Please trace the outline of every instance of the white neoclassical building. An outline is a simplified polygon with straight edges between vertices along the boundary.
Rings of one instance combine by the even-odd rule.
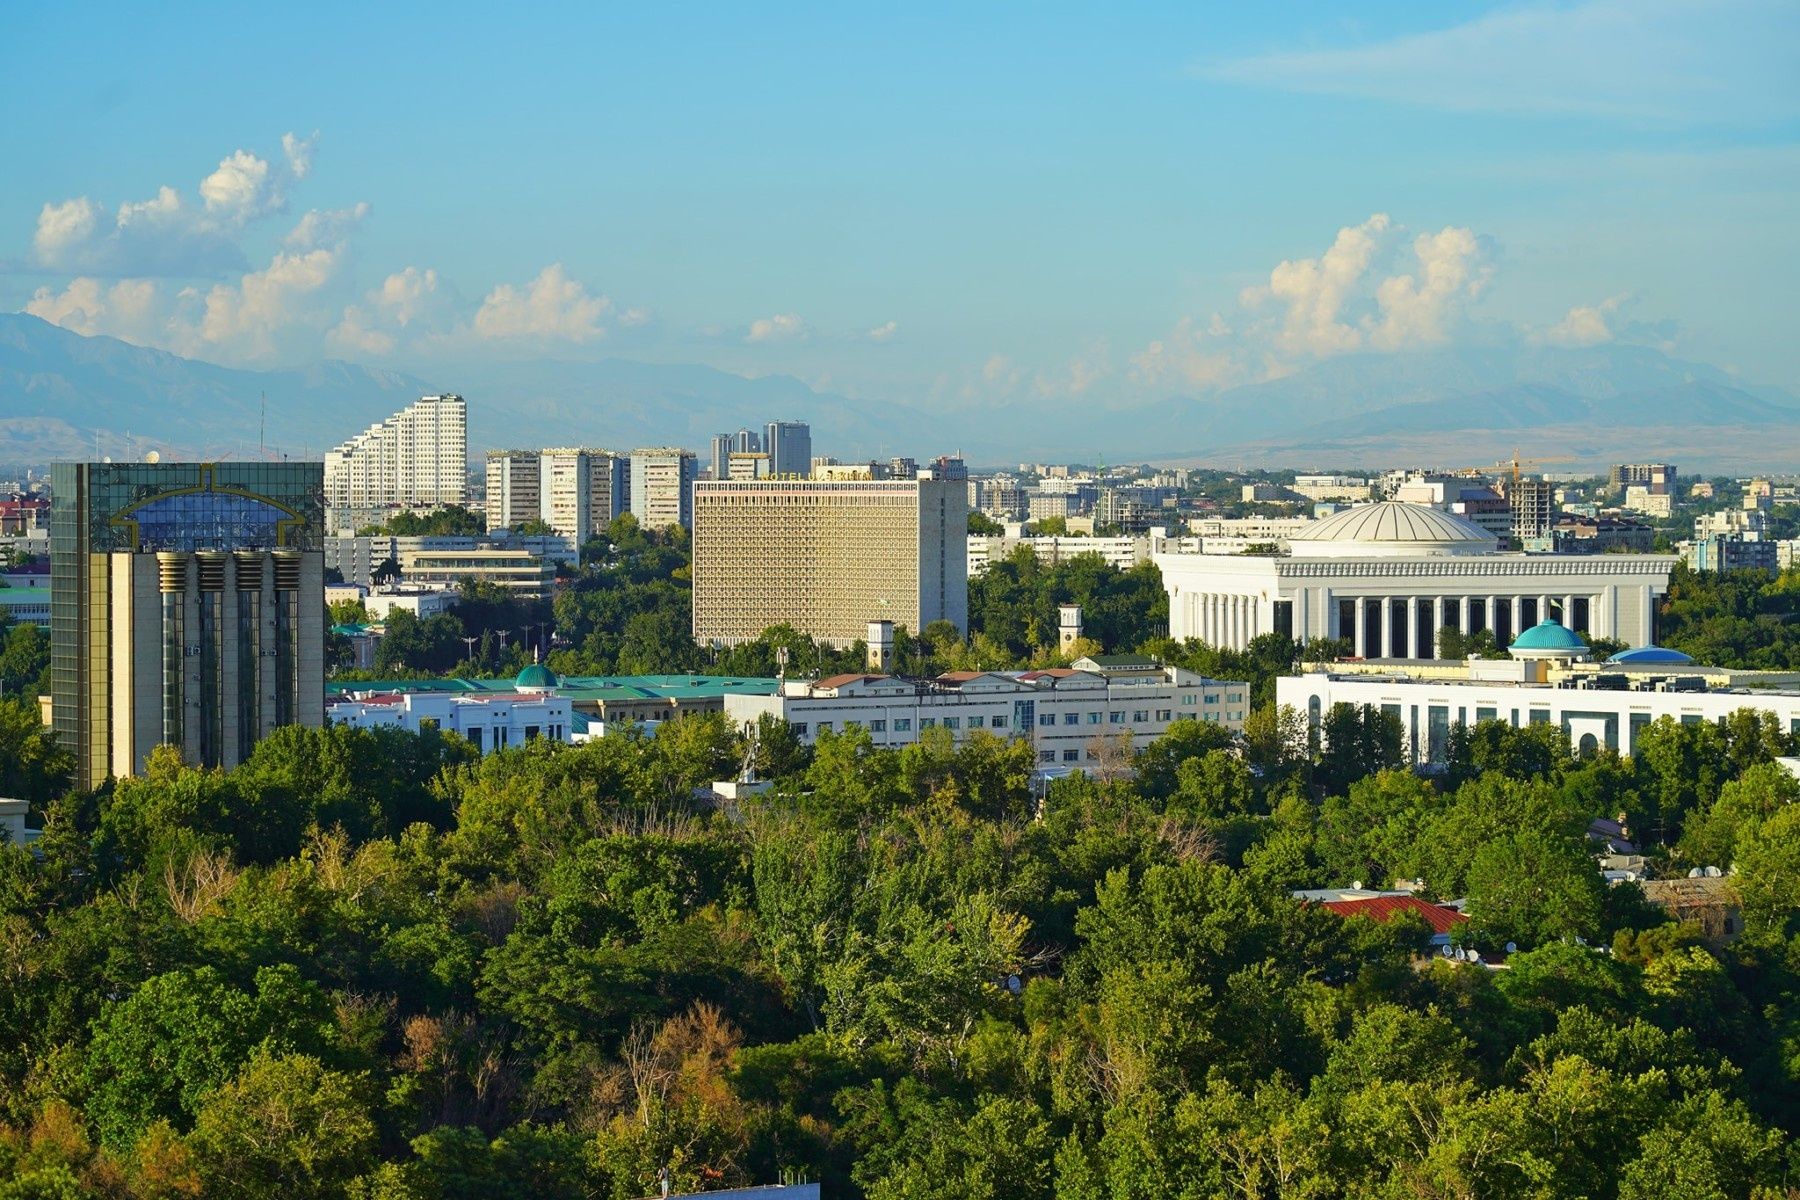
[[[1654,642],[1655,607],[1677,558],[1665,555],[1631,554],[1568,556],[1500,552],[1492,535],[1457,516],[1420,505],[1386,502],[1354,507],[1319,521],[1289,539],[1287,555],[1263,556],[1160,552],[1154,555],[1170,597],[1170,636],[1241,650],[1256,635],[1276,631],[1304,642],[1324,637],[1351,640],[1356,656],[1371,658],[1436,658],[1436,631],[1447,626],[1466,632],[1492,631],[1501,646],[1547,617],[1557,617],[1574,630],[1639,646]]]

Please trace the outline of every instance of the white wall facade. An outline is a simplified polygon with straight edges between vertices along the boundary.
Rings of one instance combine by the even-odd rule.
[[[1639,730],[1664,715],[1685,723],[1717,721],[1744,707],[1773,712],[1787,731],[1800,733],[1800,692],[1600,690],[1533,684],[1397,677],[1362,677],[1321,673],[1277,679],[1277,704],[1295,707],[1315,728],[1335,704],[1368,705],[1399,717],[1412,760],[1419,765],[1443,760],[1443,739],[1453,724],[1472,726],[1482,720],[1502,720],[1516,727],[1545,722],[1561,727],[1577,748],[1608,749],[1631,755]]]
[[[803,742],[814,745],[820,734],[861,726],[877,747],[896,748],[916,743],[927,729],[946,728],[960,739],[978,730],[1005,737],[1025,737],[1033,742],[1040,765],[1077,765],[1092,760],[1094,739],[1130,736],[1133,750],[1144,748],[1181,720],[1206,721],[1240,733],[1249,707],[1247,682],[1212,680],[1174,667],[1129,676],[1070,670],[979,674],[927,682],[875,675],[848,676],[814,683],[791,683],[772,696],[726,695],[725,712],[740,727],[766,714],[788,721]]]
[[[1316,559],[1163,553],[1154,555],[1170,597],[1170,635],[1179,640],[1193,638],[1214,646],[1241,649],[1260,633],[1285,632],[1300,642],[1339,637],[1352,641],[1357,657],[1435,658],[1435,632],[1447,625],[1466,631],[1485,629],[1510,637],[1551,614],[1590,636],[1613,638],[1635,646],[1654,642],[1654,611],[1676,559],[1661,555],[1531,556],[1520,554]]]
[[[571,743],[571,700],[550,694],[488,695],[475,696],[432,693],[405,693],[338,701],[327,706],[326,719],[331,723],[359,728],[398,727],[416,733],[428,721],[440,729],[461,734],[484,754],[539,738]]]

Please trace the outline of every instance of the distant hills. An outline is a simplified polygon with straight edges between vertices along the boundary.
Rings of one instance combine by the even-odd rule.
[[[904,453],[922,456],[960,448],[977,465],[1030,459],[1196,462],[1230,466],[1350,466],[1417,462],[1451,466],[1493,462],[1519,447],[1526,456],[1565,459],[1572,471],[1627,458],[1670,458],[1684,468],[1800,470],[1800,402],[1779,389],[1750,386],[1717,368],[1679,360],[1649,347],[1613,345],[1580,349],[1510,346],[1335,358],[1271,380],[1203,396],[1168,395],[1137,404],[1098,404],[1083,398],[944,411],[820,392],[789,376],[748,378],[701,365],[537,360],[458,369],[454,378],[426,378],[335,361],[301,369],[258,371],[222,367],[104,337],[84,337],[25,314],[0,314],[0,465],[94,455],[108,455],[253,456],[257,453],[315,456],[423,393],[457,390],[470,398],[472,449],[576,443],[620,447],[674,443],[702,449],[709,434],[778,418],[810,421],[816,450],[846,458]]]

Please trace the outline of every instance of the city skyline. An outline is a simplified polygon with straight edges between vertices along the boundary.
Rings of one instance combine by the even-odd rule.
[[[489,373],[542,357],[706,364],[747,376],[790,374],[819,390],[904,401],[934,411],[1059,400],[1121,405],[1175,395],[1202,397],[1340,358],[1479,348],[1640,344],[1717,365],[1747,381],[1792,388],[1797,366],[1774,294],[1800,249],[1783,202],[1795,183],[1800,89],[1789,72],[1800,20],[1774,4],[1465,6],[1437,13],[1187,13],[1141,6],[1105,16],[992,13],[946,27],[941,12],[885,21],[823,14],[566,14],[571,43],[592,42],[605,68],[599,76],[534,74],[532,88],[442,89],[375,79],[372,48],[410,43],[448,77],[517,79],[536,50],[532,28],[425,27],[396,14],[362,14],[371,35],[343,48],[283,27],[286,46],[373,90],[328,88],[207,56],[215,87],[242,101],[196,108],[156,85],[214,49],[121,16],[99,31],[47,11],[27,15],[35,54],[0,83],[14,103],[50,83],[58,48],[80,42],[115,81],[74,93],[68,111],[0,134],[22,186],[0,199],[0,306],[218,363],[264,367],[339,358],[395,369]]]

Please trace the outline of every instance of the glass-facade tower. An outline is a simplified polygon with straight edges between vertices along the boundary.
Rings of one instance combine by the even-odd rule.
[[[156,745],[171,744],[192,764],[232,767],[247,757],[255,742],[282,724],[323,725],[323,465],[316,463],[57,464],[52,471],[52,722],[60,740],[76,755],[79,786],[138,772]]]

